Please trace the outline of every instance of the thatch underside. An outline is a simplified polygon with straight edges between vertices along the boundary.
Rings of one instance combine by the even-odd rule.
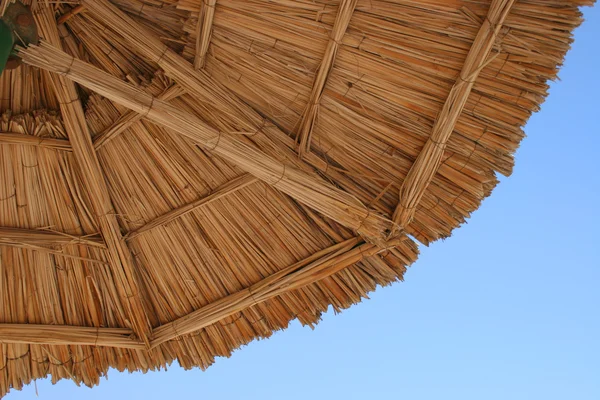
[[[343,0],[339,1],[193,0],[84,0],[79,2],[37,2],[35,16],[45,43],[21,52],[26,64],[0,76],[0,177],[0,288],[2,295],[0,330],[0,395],[46,375],[94,386],[109,368],[146,371],[164,367],[176,359],[184,368],[207,367],[240,346],[284,328],[294,319],[312,327],[331,305],[337,312],[361,301],[368,292],[401,279],[418,254],[416,240],[425,244],[450,235],[480,204],[498,182],[496,174],[510,175],[525,122],[543,101],[570,44],[572,31],[581,23],[580,7],[593,1],[481,0]]]

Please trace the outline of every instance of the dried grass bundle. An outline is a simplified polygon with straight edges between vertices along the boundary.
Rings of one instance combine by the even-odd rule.
[[[20,55],[27,64],[45,69],[67,77],[173,131],[192,140],[201,145],[207,150],[220,156],[267,183],[334,220],[357,231],[369,239],[382,243],[391,228],[388,220],[369,210],[356,199],[288,165],[280,163],[253,147],[237,139],[230,133],[219,131],[207,125],[196,117],[121,81],[120,80],[74,58],[46,43],[41,43],[40,46],[31,46],[20,51]]]
[[[476,209],[497,183],[496,173],[511,174],[513,154],[523,136],[520,127],[540,104],[570,43],[572,30],[582,21],[578,7],[592,1],[483,0],[463,1],[414,0],[328,1],[246,0],[86,0],[75,3],[36,2],[33,7],[44,43],[22,51],[28,64],[0,76],[0,257],[2,294],[0,336],[0,394],[46,375],[94,386],[108,369],[149,371],[177,360],[184,368],[205,367],[242,345],[287,327],[292,319],[313,327],[330,307],[338,312],[362,300],[367,292],[399,280],[419,253],[414,238],[424,243],[447,236]],[[386,240],[394,227],[408,234]],[[391,218],[401,198],[396,226]]]

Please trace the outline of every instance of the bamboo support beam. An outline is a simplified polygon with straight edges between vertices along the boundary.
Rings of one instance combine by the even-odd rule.
[[[392,222],[367,208],[353,196],[289,164],[283,163],[263,152],[255,146],[239,138],[239,136],[216,130],[197,117],[151,95],[91,65],[76,59],[48,44],[42,42],[40,46],[31,46],[19,52],[25,63],[59,74],[62,78],[68,77],[105,97],[141,114],[150,120],[196,142],[206,150],[220,156],[275,188],[343,225],[353,229],[370,240],[384,246]]]
[[[305,153],[310,152],[311,137],[313,128],[316,121],[320,101],[342,39],[345,34],[358,0],[342,0],[340,4],[329,41],[322,61],[315,78],[312,88],[308,104],[303,114],[298,131],[298,137],[299,145],[298,152],[301,159]]]
[[[86,245],[87,246],[105,249],[106,247],[102,239],[99,235],[77,236],[70,235],[63,233],[40,229],[36,230],[16,228],[0,227],[0,245],[37,246],[43,247],[50,246]]]
[[[132,111],[128,111],[123,115],[109,127],[97,136],[94,140],[94,146],[97,151],[105,145],[128,129],[134,124],[142,119],[144,115]],[[175,99],[185,93],[181,87],[175,84],[166,89],[157,98],[161,100],[168,101]]]
[[[176,320],[153,329],[151,348],[183,335],[197,331],[222,319],[250,307],[287,292],[298,289],[323,279],[359,262],[365,258],[384,251],[373,244],[364,243],[360,238],[352,238],[323,250],[272,275],[245,289],[220,299]]]
[[[71,80],[58,74],[50,74],[50,82],[59,101],[65,127],[71,143],[76,162],[81,171],[84,187],[90,194],[89,198],[98,223],[98,226],[107,246],[111,270],[120,300],[125,308],[123,318],[129,320],[136,335],[147,344],[151,328],[142,299],[139,285],[132,256],[122,236],[120,228],[101,167],[92,143],[81,102],[75,85]],[[61,51],[61,42],[55,18],[51,10],[46,7],[40,7],[35,16],[40,33],[45,39],[50,47]]]
[[[102,328],[59,325],[21,324],[0,324],[0,343],[5,344],[24,344],[47,345],[74,345],[105,346],[109,347],[142,350],[145,348],[144,342],[134,339],[134,334],[132,330],[127,328]]]
[[[81,61],[74,61],[71,69],[68,64],[61,67],[47,62],[43,57],[26,57],[33,65],[68,75],[81,84],[129,108],[146,115],[149,119],[195,141],[208,150],[226,159],[298,201],[318,211],[339,223],[356,231],[371,241],[384,244],[393,222],[369,209],[354,196],[307,172],[311,168],[307,165],[293,165],[281,162],[273,153],[268,154],[242,135],[233,135],[219,131],[192,115],[186,114],[181,110],[146,94],[138,94],[126,100],[114,94],[115,78],[106,74],[102,81],[96,81],[74,74],[75,69],[80,73],[95,67],[83,68]],[[191,96],[201,99],[209,98],[213,104],[228,110],[237,110],[234,122],[242,126],[248,126],[248,132],[263,140],[270,141],[258,125],[265,120],[246,104],[230,95],[225,88],[219,86],[202,71],[197,71],[187,61],[164,45],[158,38],[109,2],[105,0],[82,0],[83,4],[101,20],[110,21],[110,28],[119,34],[133,50],[159,64],[161,68]],[[175,118],[165,119],[157,109],[190,120],[189,127],[183,127]],[[30,47],[22,54],[44,51],[39,48]],[[278,153],[287,153],[288,149],[283,148]],[[95,75],[99,77],[100,70]]]
[[[131,232],[126,236],[126,240],[131,240],[141,234],[148,231],[167,224],[193,211],[205,206],[226,196],[242,189],[258,181],[258,179],[250,175],[245,174],[221,186],[211,193],[206,196],[160,216],[141,227]]]
[[[412,221],[418,205],[439,168],[447,143],[453,131],[467,101],[475,82],[483,68],[490,62],[488,58],[501,30],[503,23],[516,0],[494,0],[490,6],[487,17],[484,21],[470,49],[461,72],[435,122],[431,135],[410,170],[400,190],[399,202],[393,217],[396,232],[400,231]]]
[[[216,0],[203,0],[200,7],[197,30],[196,52],[194,62],[194,66],[196,70],[202,69],[204,67],[209,46],[212,34],[212,28],[214,17],[216,2]]]
[[[72,149],[69,140],[52,138],[44,138],[17,132],[0,132],[0,144],[11,145],[18,145],[38,147],[62,151],[72,152]]]

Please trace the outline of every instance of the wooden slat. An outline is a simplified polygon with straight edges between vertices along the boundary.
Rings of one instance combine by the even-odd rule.
[[[0,132],[0,144],[11,145],[18,145],[38,147],[62,151],[72,151],[69,141],[64,139],[48,138],[43,138],[16,132]]]
[[[61,112],[66,130],[73,149],[73,153],[83,181],[83,190],[87,190],[98,224],[99,229],[107,245],[112,275],[122,304],[125,308],[123,318],[128,319],[135,333],[139,338],[147,343],[151,329],[146,310],[141,298],[140,289],[132,256],[123,238],[102,170],[93,145],[86,121],[84,111],[74,83],[66,77],[56,74],[50,74],[50,81],[61,105]],[[42,7],[34,14],[40,33],[46,41],[58,49],[62,48],[57,25],[53,13],[49,8]]]
[[[362,260],[366,257],[372,256],[383,250],[372,244],[365,243],[359,238],[352,238],[321,251],[272,275],[245,289],[209,304],[183,317],[154,329],[151,348],[178,337],[201,329],[235,313],[284,293],[304,287],[327,277]]]
[[[258,181],[258,179],[248,174],[245,174],[221,186],[211,193],[199,199],[160,216],[141,227],[131,232],[126,236],[126,240],[130,240],[145,232],[167,224],[188,213],[203,207],[228,195],[244,188]]]
[[[194,62],[194,67],[198,70],[204,67],[209,46],[212,34],[212,29],[215,11],[216,0],[203,0],[201,4],[197,28],[196,52]]]
[[[314,126],[320,101],[331,70],[333,66],[338,49],[349,24],[358,0],[342,0],[340,4],[329,41],[322,61],[313,84],[308,104],[304,112],[299,126],[298,133],[299,148],[298,149],[299,156],[302,158],[305,153],[310,151],[310,147],[312,131]]]
[[[400,190],[399,203],[394,214],[395,232],[400,232],[412,221],[418,205],[439,168],[447,143],[453,131],[467,101],[475,82],[481,71],[489,62],[489,57],[504,22],[516,0],[493,0],[487,15],[470,49],[461,72],[450,92],[444,105],[435,122],[431,135],[410,170]]]
[[[75,345],[106,346],[111,347],[143,350],[145,346],[143,342],[133,338],[134,333],[131,329],[125,328],[100,328],[57,325],[15,324],[0,324],[0,343],[5,344],[67,345]]]

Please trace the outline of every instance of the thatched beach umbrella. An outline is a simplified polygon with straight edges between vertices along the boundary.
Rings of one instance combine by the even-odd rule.
[[[448,237],[498,184],[497,174],[510,175],[525,121],[542,103],[570,44],[572,32],[581,22],[580,8],[594,0],[138,0],[22,1],[0,0],[8,51],[0,52],[8,66],[0,77],[0,291],[0,395],[45,375],[94,386],[109,368],[149,371],[177,361],[185,368],[209,366],[217,356],[228,356],[237,347],[285,327],[294,319],[312,326],[329,307],[342,311],[376,288],[397,281],[418,256],[417,245]],[[29,6],[31,20],[10,13],[23,5]],[[36,34],[24,37],[20,29],[34,29]]]

